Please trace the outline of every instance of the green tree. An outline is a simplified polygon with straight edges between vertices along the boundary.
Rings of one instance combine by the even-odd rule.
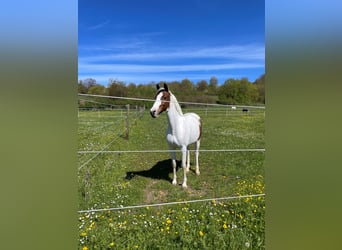
[[[85,94],[87,93],[87,89],[85,85],[84,85],[82,80],[81,79],[78,83],[78,93]]]
[[[218,84],[218,79],[214,76],[213,75],[210,79],[208,89],[208,94],[212,95],[216,95],[217,94]]]
[[[183,93],[186,94],[190,94],[192,93],[194,88],[193,87],[193,83],[188,79],[183,79],[180,84],[180,87]]]
[[[108,93],[110,96],[114,96],[125,97],[127,96],[127,92],[128,92],[126,87],[124,83],[120,81],[110,79],[109,81],[110,81],[108,88]]]
[[[247,78],[243,78],[240,80],[234,79],[230,79],[226,80],[224,84],[219,88],[218,92],[219,98],[219,102],[227,104],[249,104],[256,103],[258,99],[258,94],[257,87],[251,83],[249,82]]]
[[[89,88],[90,88],[95,85],[96,85],[96,80],[92,78],[88,78],[84,80],[79,80],[78,85],[78,92],[81,93],[85,94],[88,93]]]
[[[127,96],[133,96],[131,97],[135,96],[138,96],[137,90],[137,86],[133,83],[130,83],[127,87]]]
[[[139,84],[137,87],[137,93],[138,97],[150,99],[154,97],[156,89],[155,88],[156,83],[151,83],[146,85],[144,84]]]
[[[261,103],[265,104],[265,74],[262,75],[257,79],[256,80],[254,83],[254,84],[257,88],[259,96],[258,98],[258,102]]]
[[[96,80],[92,78],[88,78],[84,80],[83,83],[87,90],[87,92],[89,88],[95,85],[96,85]]]
[[[198,91],[204,93],[208,93],[208,85],[207,81],[203,80],[199,81],[196,85],[197,92]]]
[[[173,93],[177,95],[177,96],[182,95],[182,90],[180,82],[176,81],[172,81],[172,82],[167,83],[169,87],[169,88]],[[163,83],[158,83],[162,86]]]
[[[89,88],[87,93],[89,94],[100,95],[105,95],[107,94],[107,90],[104,86],[99,84],[94,84],[96,85],[93,85]]]
[[[193,83],[188,79],[183,79],[180,84],[180,87],[181,93],[178,94],[180,100],[182,100],[188,102],[195,102],[196,100],[196,96],[195,87]]]

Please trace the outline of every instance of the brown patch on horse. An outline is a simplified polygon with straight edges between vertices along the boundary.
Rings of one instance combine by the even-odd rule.
[[[199,136],[197,140],[200,140],[202,133],[202,123],[200,119],[199,122],[199,133],[200,131]]]
[[[162,92],[163,95],[161,97],[161,105],[159,107],[158,112],[159,114],[168,109],[170,104],[170,98],[171,96],[169,92],[165,91]]]

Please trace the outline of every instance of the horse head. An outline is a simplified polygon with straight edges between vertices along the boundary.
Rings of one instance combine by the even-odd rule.
[[[164,82],[164,87],[160,87],[158,83],[156,86],[157,92],[155,96],[155,101],[150,111],[150,113],[153,118],[157,118],[162,112],[167,111],[170,105],[170,101],[171,95],[168,89],[167,83],[166,85]]]

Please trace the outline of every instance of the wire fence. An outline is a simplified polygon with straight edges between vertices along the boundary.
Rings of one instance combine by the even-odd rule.
[[[118,137],[117,137],[115,138],[111,141],[111,142],[104,146],[104,149],[103,147],[102,151],[97,152],[94,156],[89,159],[84,163],[80,166],[78,170],[82,169],[85,166],[91,161],[96,158],[99,154],[102,154],[100,153],[111,145],[116,141],[117,141]]]
[[[97,104],[103,105],[106,107],[104,108],[83,109],[89,111],[96,111],[93,118],[103,120],[82,120],[83,118],[81,113],[78,114],[79,119],[79,123],[88,123],[92,124],[96,123],[105,124],[92,129],[96,131],[107,128],[115,123],[112,121],[108,121],[105,119],[115,119],[120,118],[121,126],[128,118],[126,113],[130,106],[122,105],[118,105],[86,99],[79,99],[85,102],[91,102]],[[206,115],[215,115],[222,116],[222,114],[226,115],[237,115],[236,108],[245,109],[254,109],[264,112],[265,106],[233,105],[216,104],[208,103],[184,102],[178,102],[182,104],[192,105],[192,108],[187,108],[187,111],[193,111],[200,112]],[[156,207],[192,203],[226,200],[230,200],[265,196],[264,192],[263,194],[254,194],[234,196],[181,201],[173,202],[150,204],[127,206],[123,206],[111,208],[90,209],[86,210],[79,210],[78,213],[93,213],[98,212],[119,210],[132,209],[151,207]],[[122,154],[131,153],[135,154],[140,153],[159,153],[180,152],[182,150],[163,150],[157,149],[135,150],[106,150],[114,143],[127,132],[124,129],[119,131],[118,135],[111,141],[105,145],[99,150],[79,150],[77,154],[82,155],[94,154],[83,163],[82,163],[78,170],[80,170],[101,154]],[[199,152],[262,152],[266,152],[265,148],[239,148],[235,149],[200,149]],[[117,100],[138,101],[154,102],[154,99],[136,98],[129,97],[109,96],[85,94],[77,94],[82,97],[117,99]],[[136,106],[134,114],[131,118],[137,120],[144,114],[145,106],[143,108]],[[108,115],[107,110],[112,110],[119,111],[121,115]],[[82,133],[86,133],[86,131],[82,131]],[[196,150],[188,150],[192,152]]]
[[[104,154],[113,153],[120,153],[118,154],[125,153],[160,153],[179,152],[183,152],[180,150],[107,150],[109,151],[103,150],[99,150],[101,151],[78,151],[78,154],[91,154],[106,153]],[[267,151],[263,148],[261,149],[254,149],[250,148],[252,149],[201,149],[197,151],[201,152],[263,152]],[[187,150],[194,153],[196,150]]]
[[[150,204],[140,205],[128,206],[124,206],[112,208],[91,209],[87,210],[79,210],[78,213],[90,213],[101,212],[119,210],[135,209],[139,208],[156,207],[166,206],[184,204],[194,203],[205,202],[210,202],[226,200],[232,200],[248,198],[252,198],[265,196],[264,192],[261,194],[255,194],[247,195],[233,196],[227,197],[211,198],[203,199],[191,200],[181,201],[162,203]]]
[[[205,106],[205,108],[190,108],[186,110],[189,111],[203,112],[207,115],[208,113],[222,115],[222,113],[228,114],[228,108],[234,108],[238,107],[243,108],[254,108],[263,110],[266,107],[262,106],[232,105],[214,104],[188,102],[179,102],[179,103],[195,105]],[[84,167],[88,163],[99,155],[101,154],[116,153],[120,154],[123,153],[153,153],[176,152],[181,152],[181,150],[105,150],[116,140],[115,138],[112,142],[106,145],[100,150],[79,150],[77,154],[95,154],[95,156],[90,159],[85,163],[81,165],[80,169]],[[120,118],[121,123],[127,114],[125,114],[127,111],[127,105],[118,105],[86,99],[80,99],[80,100],[108,106],[113,110],[120,111],[120,116],[112,115],[102,115],[101,112],[107,113],[104,109],[96,110],[92,111],[97,111],[94,117],[103,119],[107,119]],[[265,152],[264,148],[250,148],[246,149],[202,149],[198,151],[202,152]],[[89,97],[93,97],[111,99],[129,100],[138,101],[147,101],[151,102],[156,100],[153,99],[139,98],[128,97],[110,96],[99,95],[85,94],[77,94],[80,96]],[[82,131],[82,133],[92,130],[98,131],[111,125],[116,123],[112,121],[102,120],[104,121],[94,120],[85,120],[79,119],[79,123],[109,123],[89,130]],[[136,105],[135,121],[140,117],[145,110],[145,107],[141,108]],[[208,110],[208,106],[212,107],[216,107],[215,110],[209,109]],[[125,133],[123,130],[120,134],[121,135]],[[120,108],[112,109],[116,106]],[[232,110],[232,113],[237,113]],[[195,150],[189,150],[191,152]],[[78,116],[80,117],[80,113]]]
[[[202,106],[206,106],[227,107],[246,108],[261,109],[265,109],[265,106],[258,105],[242,105],[226,104],[206,103],[193,102],[189,102],[179,101],[179,104],[198,105]],[[81,96],[92,97],[96,97],[121,100],[142,101],[153,102],[155,101],[155,99],[139,98],[128,97],[112,96],[99,95],[87,94],[83,94],[79,93],[78,95]]]

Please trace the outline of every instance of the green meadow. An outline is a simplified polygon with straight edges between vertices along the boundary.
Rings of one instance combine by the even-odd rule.
[[[167,122],[166,113],[153,120],[149,114],[149,109],[144,110],[131,107],[129,115],[129,138],[126,137],[126,110],[95,110],[79,111],[78,148],[78,185],[79,203],[78,222],[79,236],[78,249],[92,249],[265,249],[265,196],[247,197],[240,196],[265,194],[264,171],[264,152],[237,151],[233,152],[221,151],[228,149],[265,149],[265,109],[250,109],[248,113],[243,113],[239,108],[235,110],[219,107],[183,109],[183,112],[195,112],[201,116],[203,129],[200,149],[209,151],[200,152],[200,176],[195,175],[193,164],[188,175],[188,189],[181,188],[183,172],[180,168],[181,162],[176,162],[179,168],[177,172],[178,185],[171,184],[173,174],[169,152],[153,152],[153,150],[167,150],[168,146],[165,137]],[[170,202],[181,202],[177,204],[162,205]],[[230,199],[215,199],[215,198],[235,197]],[[181,160],[179,151],[176,159]],[[190,157],[194,162],[194,152]],[[104,151],[95,153],[90,151]],[[97,211],[95,209],[109,209]],[[193,200],[205,200],[196,202]]]

